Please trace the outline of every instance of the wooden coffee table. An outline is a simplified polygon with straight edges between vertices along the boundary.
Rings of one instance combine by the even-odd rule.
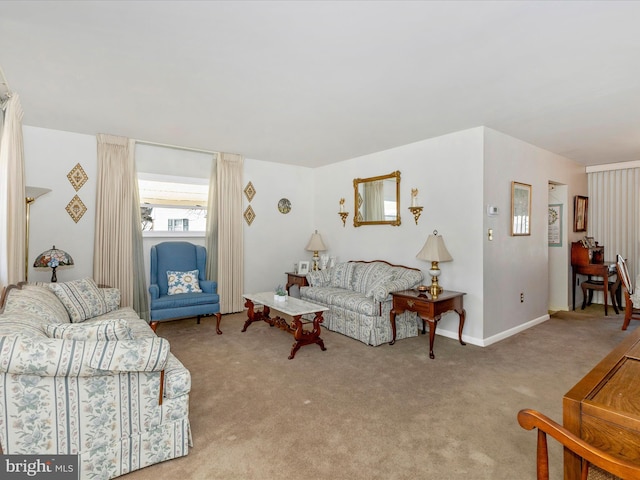
[[[293,359],[300,347],[316,343],[324,352],[326,349],[323,341],[320,337],[323,318],[322,313],[330,309],[295,297],[287,296],[285,301],[274,301],[274,292],[263,292],[254,294],[243,294],[245,305],[248,309],[248,318],[244,325],[242,332],[246,331],[249,325],[254,322],[264,321],[271,326],[275,326],[292,334],[296,341],[293,345],[288,359]],[[292,317],[290,324],[281,316],[269,317],[272,309]],[[302,315],[314,314],[313,320],[309,321],[303,320]],[[312,330],[305,330],[303,326],[312,322]],[[263,305],[262,310],[255,310],[255,305]]]

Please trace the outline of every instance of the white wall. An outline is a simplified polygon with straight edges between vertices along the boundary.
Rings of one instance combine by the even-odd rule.
[[[70,254],[74,260],[74,266],[57,268],[57,277],[59,282],[92,276],[93,268],[93,257],[97,166],[96,162],[97,144],[95,136],[24,126],[23,130],[24,140],[26,185],[49,188],[53,190],[39,198],[30,206],[29,281],[51,281],[51,269],[34,269],[32,265],[37,255],[54,245]],[[77,163],[81,165],[89,178],[77,193],[66,176]],[[88,209],[77,223],[68,215],[65,209],[76,193]]]
[[[465,292],[464,305],[468,316],[462,337],[473,343],[481,342],[482,335],[482,294],[483,288],[482,265],[482,181],[482,156],[483,128],[475,128],[317,168],[314,172],[316,199],[314,217],[331,254],[338,256],[338,261],[379,259],[421,269],[427,282],[431,283],[427,271],[430,265],[415,258],[430,233],[437,229],[444,239],[454,261],[440,264],[440,283],[445,289]],[[397,170],[401,172],[401,226],[375,225],[353,227],[354,201],[353,179],[387,174]],[[457,313],[445,314],[437,328],[438,333],[457,338],[458,320]],[[412,188],[418,188],[420,201],[424,209],[417,226],[409,209]],[[344,227],[338,214],[340,197],[346,199],[345,208],[350,214]]]
[[[294,264],[301,260],[310,260],[313,252],[307,252],[305,248],[314,230],[318,229],[329,248],[328,238],[320,227],[314,223],[313,216],[315,200],[314,196],[313,169],[249,159],[245,159],[243,188],[251,181],[257,193],[250,203],[243,193],[243,212],[250,204],[256,216],[251,225],[244,222],[244,278],[245,292],[272,291],[279,285],[285,285],[287,280],[285,273],[293,271]],[[285,197],[291,201],[291,211],[285,215],[278,211],[278,201]]]
[[[485,231],[492,227],[495,239],[491,242],[484,234],[484,314],[485,320],[484,343],[489,344],[548,318],[549,295],[548,200],[548,185],[550,181],[567,185],[569,198],[586,191],[586,175],[584,167],[572,161],[491,129],[485,130],[485,148],[484,203],[498,206],[501,213],[495,217],[484,216]],[[531,236],[510,236],[511,181],[532,184],[532,207]],[[570,280],[569,269],[570,260],[567,254],[571,240],[580,236],[572,233],[568,237],[562,258],[555,260],[564,263],[560,268],[566,280],[564,284],[568,296]],[[564,209],[572,211],[565,217],[573,225],[573,209]],[[520,301],[520,293],[524,293],[524,303]]]

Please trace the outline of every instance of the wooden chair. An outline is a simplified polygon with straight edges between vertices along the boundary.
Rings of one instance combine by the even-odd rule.
[[[549,480],[549,468],[547,444],[547,433],[569,450],[582,459],[582,465],[581,480],[585,480],[596,477],[605,478],[640,479],[640,466],[613,456],[589,444],[546,416],[534,410],[524,409],[519,412],[517,417],[520,425],[527,430],[538,429],[537,444],[537,480]],[[591,465],[598,467],[592,470],[593,476],[589,474]]]
[[[616,257],[616,266],[619,278],[621,279],[624,286],[625,310],[625,316],[622,328],[622,330],[627,330],[631,319],[640,320],[640,305],[634,308],[633,298],[634,290],[634,286],[631,281],[626,263],[623,257],[618,254]]]

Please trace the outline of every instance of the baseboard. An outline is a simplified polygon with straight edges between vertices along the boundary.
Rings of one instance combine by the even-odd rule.
[[[547,314],[525,323],[499,333],[493,336],[484,339],[468,336],[463,333],[462,338],[463,341],[469,344],[484,347],[491,345],[546,321],[551,317]],[[436,330],[437,335],[443,336],[451,339],[458,340],[458,336],[457,332],[453,332],[442,329],[440,330]]]

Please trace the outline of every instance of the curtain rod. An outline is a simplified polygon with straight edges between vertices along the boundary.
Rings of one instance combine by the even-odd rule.
[[[156,146],[180,150],[189,151],[200,153],[215,154],[217,155],[219,152],[202,149],[187,147],[173,145],[143,140],[135,139],[136,144],[140,144],[152,146]]]

